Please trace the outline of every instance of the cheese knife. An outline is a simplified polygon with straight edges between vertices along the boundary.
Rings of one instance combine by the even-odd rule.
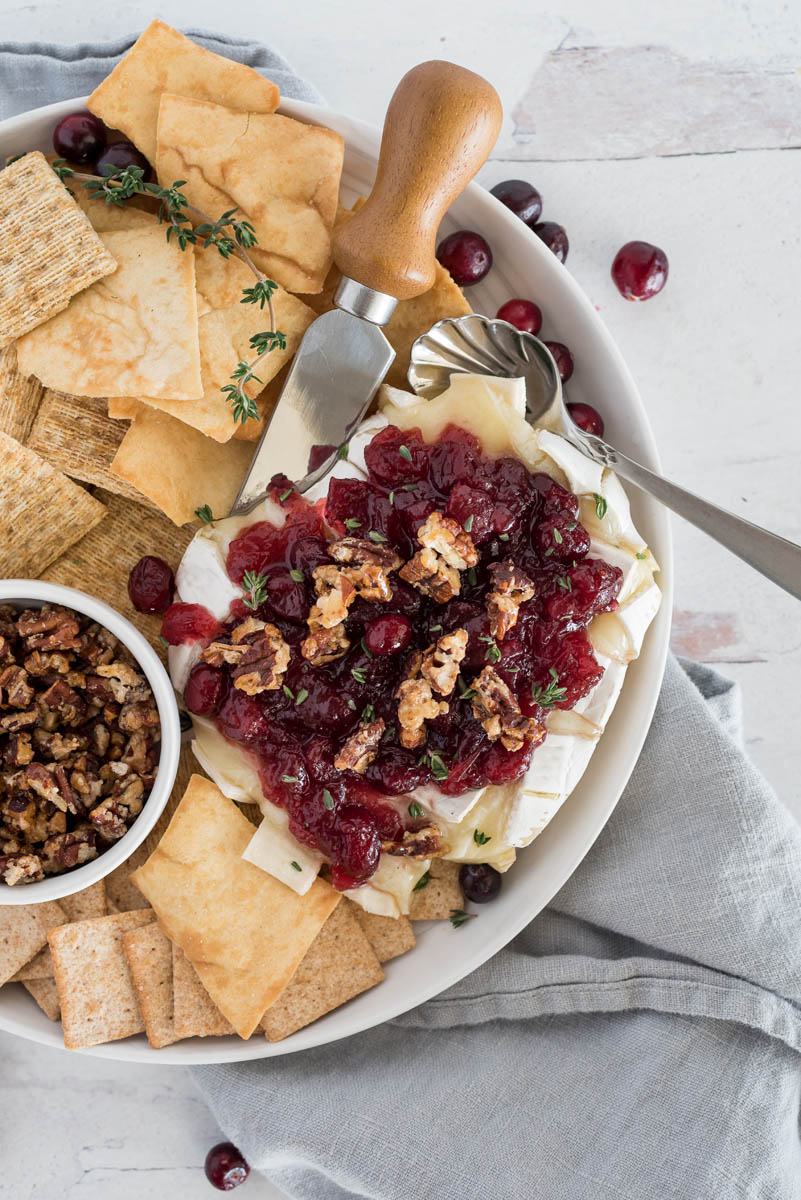
[[[435,280],[435,239],[442,216],[487,159],[500,130],[502,111],[498,94],[486,80],[463,67],[444,61],[429,61],[412,68],[397,85],[386,115],[374,188],[363,207],[333,234],[333,259],[341,274],[332,309],[319,317],[307,328],[230,515],[244,515],[265,497],[272,476],[283,473],[303,492],[325,475],[336,459],[336,450],[311,473],[308,469],[310,450],[318,445],[342,446],[360,422],[395,356],[383,331],[398,302],[427,292]]]

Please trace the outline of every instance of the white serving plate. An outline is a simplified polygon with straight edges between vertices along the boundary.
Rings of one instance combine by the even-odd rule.
[[[285,1054],[351,1036],[414,1008],[465,976],[503,947],[548,904],[586,855],[611,814],[629,778],[647,734],[661,684],[669,638],[672,588],[672,547],[667,513],[657,502],[631,488],[631,515],[661,565],[662,608],[647,634],[641,657],[629,667],[620,699],[581,782],[542,834],[526,849],[506,876],[500,898],[478,910],[480,918],[454,930],[448,921],[420,927],[416,950],[387,964],[385,982],[280,1043],[270,1044],[263,1038],[193,1039],[156,1051],[141,1036],[96,1047],[83,1053],[119,1060],[184,1065],[248,1060]],[[487,279],[468,293],[473,307],[492,316],[507,298],[522,296],[538,302],[545,315],[544,337],[565,341],[573,351],[578,367],[567,389],[571,399],[592,403],[604,415],[609,441],[651,468],[660,469],[654,437],[633,379],[601,318],[570,274],[524,224],[477,184],[470,184],[443,222],[443,233],[466,227],[480,231],[491,244],[495,263]],[[285,100],[279,111],[302,120],[325,125],[341,133],[346,143],[342,188],[345,203],[371,190],[380,136],[370,125],[307,103]],[[0,156],[33,149],[51,150],[51,130],[63,116],[84,106],[81,98],[50,105],[0,123]],[[0,1029],[62,1049],[61,1027],[48,1021],[18,984],[0,989]]]

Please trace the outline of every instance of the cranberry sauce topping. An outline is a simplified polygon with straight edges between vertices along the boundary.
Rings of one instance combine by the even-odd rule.
[[[525,716],[540,724],[548,708],[573,706],[602,676],[584,630],[594,614],[615,608],[621,570],[588,556],[590,539],[578,520],[578,499],[544,474],[531,474],[516,457],[487,457],[473,435],[450,425],[436,442],[426,445],[420,432],[387,426],[372,439],[365,452],[369,479],[331,479],[324,514],[278,479],[271,492],[287,513],[283,527],[256,521],[231,542],[226,563],[230,577],[243,585],[243,597],[227,627],[204,640],[258,637],[240,666],[235,647],[192,670],[184,697],[191,711],[211,717],[225,737],[241,745],[256,761],[265,794],[288,811],[293,835],[330,858],[335,886],[346,888],[369,878],[377,864],[382,842],[395,841],[426,824],[402,796],[432,781],[448,794],[516,779],[525,771],[545,729],[507,749],[501,740],[490,740],[471,705],[471,681],[491,664]],[[312,570],[324,565],[337,572],[329,533],[381,548],[397,564],[389,570],[389,599],[352,598],[338,630],[348,645],[316,663],[308,660],[309,616],[316,599]],[[466,643],[456,687],[447,696],[447,710],[426,721],[424,740],[412,750],[401,744],[397,689],[406,676],[410,654],[460,630]],[[477,564],[457,573],[459,592],[443,603],[399,577],[397,559],[406,564],[419,549],[418,530],[433,512],[457,522],[473,542]],[[516,623],[501,636],[492,636],[486,598],[494,586],[491,566],[512,560],[535,593],[518,607]],[[372,754],[358,772],[342,763],[344,742],[376,725]],[[166,640],[183,640],[184,605],[173,605],[164,617]],[[240,625],[249,616],[259,631],[252,635]]]

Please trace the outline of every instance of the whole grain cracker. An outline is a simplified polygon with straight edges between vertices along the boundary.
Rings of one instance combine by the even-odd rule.
[[[367,912],[358,904],[348,900],[354,914],[381,964],[414,948],[416,941],[413,929],[408,919],[402,916],[398,918],[381,916]]]
[[[52,959],[50,954],[49,945],[45,944],[41,949],[12,976],[9,982],[20,982],[39,981],[45,979],[51,979],[53,975]]]
[[[106,511],[104,505],[35,453],[4,433],[0,433],[0,571],[0,578],[36,577],[102,520]]]
[[[105,915],[107,910],[104,880],[100,881],[78,892],[60,899],[57,905],[63,910],[67,922],[75,922]],[[33,958],[16,972],[11,981],[31,982],[52,979],[54,973],[50,946],[46,944]]]
[[[0,348],[29,332],[67,308],[73,297],[117,269],[117,262],[39,151],[26,154],[0,172]]]
[[[110,127],[121,130],[153,164],[156,157],[156,132],[160,99],[163,92],[215,101],[237,111],[270,113],[276,109],[280,99],[278,87],[252,68],[202,48],[162,21],[154,19],[113,70],[90,95],[86,106]]]
[[[163,934],[154,918],[151,923],[123,933],[122,938],[123,946],[148,1040],[152,1047],[159,1048],[171,1044],[179,1039],[174,1027],[173,1014],[172,949],[169,939]]]
[[[241,113],[220,105],[164,93],[159,110],[157,168],[160,183],[168,185],[175,179],[186,180],[184,191],[191,204],[212,215],[237,207],[253,225],[259,243],[248,252],[264,273],[290,291],[317,292],[322,288],[331,262],[331,233],[335,219],[344,148],[342,137],[330,130],[306,124],[278,114]]]
[[[252,444],[234,439],[225,443],[218,443],[175,418],[143,405],[129,427],[111,466],[112,472],[143,492],[177,525],[196,520],[196,509],[208,503],[214,514],[227,515],[249,468],[253,453]]]
[[[288,985],[274,1004],[265,1011],[261,1022],[268,1040],[274,1042],[285,1038],[383,980],[384,972],[367,936],[352,909],[341,903],[331,914],[307,952]]]
[[[20,442],[25,443],[32,427],[42,394],[42,387],[38,380],[22,376],[17,367],[16,349],[13,345],[0,352],[0,430]]]
[[[101,397],[118,394],[194,399],[202,396],[193,249],[181,250],[176,240],[167,240],[164,227],[156,224],[151,228],[103,233],[102,240],[119,264],[115,274],[74,297],[66,309],[17,341],[19,371],[39,378],[46,386],[71,395]]]
[[[9,905],[0,906],[0,985],[8,982],[22,966],[30,961],[47,943],[49,930],[64,924],[68,919],[62,908],[54,901],[45,903],[15,906]]]
[[[121,1039],[145,1031],[122,941],[123,933],[153,922],[153,912],[146,910],[115,914],[67,925],[51,930],[48,936],[61,1008],[64,1043],[67,1048],[77,1049]]]
[[[235,1031],[232,1026],[220,1012],[204,987],[195,969],[179,946],[172,945],[172,976],[174,1003],[174,1030],[178,1038],[233,1035]]]
[[[54,1022],[59,1021],[61,1012],[57,986],[53,978],[23,981],[23,985],[49,1019]]]
[[[459,881],[460,863],[434,858],[428,871],[428,881],[424,887],[412,892],[409,920],[436,920],[449,919],[453,909],[463,909],[464,897]]]

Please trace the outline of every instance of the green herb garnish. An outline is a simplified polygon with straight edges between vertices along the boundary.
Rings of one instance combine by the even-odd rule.
[[[252,611],[264,603],[267,597],[267,583],[266,576],[262,573],[256,573],[246,570],[243,575],[242,585],[245,594],[243,600],[244,605]]]
[[[296,582],[304,582],[305,577],[303,572],[298,569],[290,569],[290,577]]]
[[[491,840],[492,840],[491,835],[487,835],[475,828],[473,836],[473,840],[477,845],[482,846],[486,844]]]
[[[291,860],[290,866],[297,871],[301,873],[302,869],[298,863],[294,860]]]
[[[214,520],[211,507],[207,504],[196,508],[195,513],[200,521],[205,524],[212,522]]]
[[[476,914],[469,914],[461,909],[451,909],[449,918],[454,928],[458,928],[465,924],[468,920],[475,919]]]
[[[414,820],[422,816],[423,812],[422,806],[418,802],[414,801],[407,806],[409,814]]]
[[[605,498],[597,493],[594,493],[595,507],[596,513],[599,519],[603,519],[606,515],[608,506]]]
[[[531,685],[532,700],[543,709],[551,709],[556,704],[564,700],[567,691],[566,687],[559,687],[559,677],[554,667],[549,668],[550,681],[546,687]]]
[[[422,890],[426,887],[430,880],[430,871],[426,869],[412,889],[415,892]]]
[[[324,788],[323,793],[323,803],[325,808],[330,811],[334,808],[334,800],[329,790]]]
[[[352,531],[361,527],[361,522],[354,518],[347,518],[344,523],[346,528],[350,531]]]
[[[365,670],[361,668],[353,668],[351,672],[352,677],[359,683],[364,685],[366,678]]]
[[[412,462],[412,456],[410,451],[406,445],[403,444],[399,446],[399,453],[407,462]]]

